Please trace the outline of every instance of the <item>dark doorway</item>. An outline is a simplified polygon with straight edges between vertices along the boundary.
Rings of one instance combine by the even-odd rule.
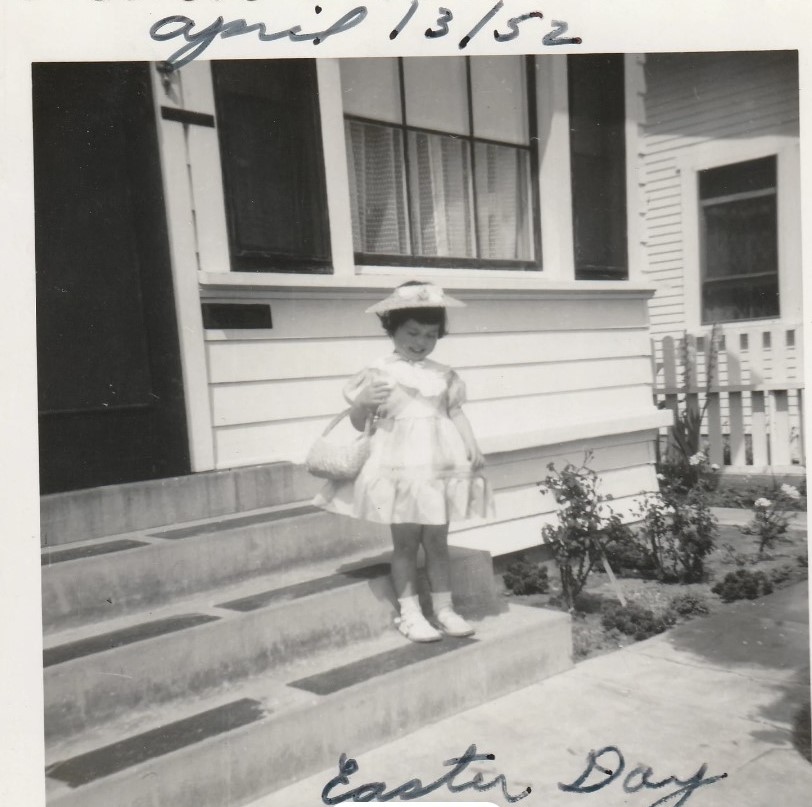
[[[33,69],[33,98],[40,465],[41,489],[44,493],[183,474],[190,470],[177,330],[155,120],[147,65],[114,63],[34,64]]]

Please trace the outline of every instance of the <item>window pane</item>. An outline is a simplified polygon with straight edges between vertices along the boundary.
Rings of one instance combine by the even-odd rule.
[[[415,132],[409,132],[409,148],[412,221],[415,232],[415,248],[418,255],[444,257],[475,257],[470,159],[468,143],[452,137]]]
[[[401,107],[398,64],[397,58],[359,58],[341,60],[340,64],[343,108],[346,114],[395,123],[401,123]]]
[[[703,287],[703,322],[707,324],[721,322],[762,318],[779,316],[778,276],[773,276],[706,282]]]
[[[482,258],[514,260],[532,260],[532,254],[529,158],[528,152],[522,149],[478,143],[475,147],[478,239]]]
[[[351,121],[346,121],[346,136],[353,228],[354,251],[375,254],[409,254],[409,247],[406,210],[402,133],[400,129]]]
[[[500,140],[518,144],[529,144],[525,57],[503,56],[490,57],[478,56],[470,59],[473,105],[474,135],[479,138]]]
[[[705,277],[712,278],[777,271],[776,204],[775,195],[739,200],[703,206],[704,234]]]
[[[469,134],[466,67],[465,59],[461,57],[412,57],[403,60],[406,106],[406,125],[456,133]]]
[[[699,182],[700,199],[709,199],[736,194],[774,188],[776,184],[776,159],[775,156],[700,171]]]

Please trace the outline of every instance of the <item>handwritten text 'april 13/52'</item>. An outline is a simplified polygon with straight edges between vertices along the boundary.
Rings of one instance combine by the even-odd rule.
[[[203,53],[216,38],[224,39],[254,33],[259,42],[269,42],[287,39],[293,42],[309,42],[316,45],[359,26],[368,18],[367,6],[356,6],[328,26],[312,32],[303,31],[300,23],[273,31],[266,22],[247,22],[244,18],[226,21],[221,15],[204,27],[198,27],[196,21],[184,15],[173,15],[163,18],[152,25],[149,31],[150,37],[156,41],[183,40],[184,44],[165,59],[168,69],[177,69],[190,62]],[[516,39],[525,30],[527,22],[536,27],[541,23],[545,30],[541,38],[541,45],[549,46],[582,44],[581,38],[563,36],[568,30],[568,23],[553,19],[548,26],[541,11],[530,11],[495,23],[492,35],[496,42],[503,43]],[[432,11],[431,24],[424,32],[424,38],[431,40],[440,39],[452,33],[454,14],[450,8],[440,7]],[[463,50],[487,26],[492,23],[504,6],[504,0],[498,0],[457,43],[458,50]],[[395,23],[389,34],[389,39],[394,40],[410,25],[418,14],[420,4],[419,0],[411,0],[409,7]],[[318,4],[314,9],[317,15],[323,12]]]

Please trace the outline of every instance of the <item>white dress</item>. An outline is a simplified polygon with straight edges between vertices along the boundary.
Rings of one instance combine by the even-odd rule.
[[[327,483],[314,502],[317,506],[336,513],[383,524],[410,523],[439,525],[454,520],[489,516],[492,511],[492,495],[487,481],[481,473],[472,470],[463,439],[450,417],[459,410],[465,399],[465,386],[455,371],[448,367],[427,359],[411,362],[395,353],[383,358],[354,376],[345,387],[345,396],[351,402],[361,389],[377,377],[390,381],[393,389],[386,403],[379,408],[374,423],[370,456],[358,477],[352,481]]]

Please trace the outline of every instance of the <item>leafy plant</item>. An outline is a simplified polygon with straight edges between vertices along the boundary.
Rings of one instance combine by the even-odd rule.
[[[551,493],[557,505],[556,523],[545,525],[542,530],[543,539],[551,545],[559,571],[562,593],[568,609],[573,611],[576,598],[585,586],[590,573],[601,558],[604,547],[627,533],[627,529],[607,504],[612,496],[598,494],[599,480],[597,474],[588,467],[592,455],[588,452],[581,467],[569,463],[559,472],[553,462],[547,466],[549,473],[539,485],[541,494]]]
[[[747,554],[739,552],[736,546],[733,543],[727,542],[721,545],[721,555],[720,559],[723,564],[735,564],[739,566],[744,566],[751,562],[750,558]]]
[[[729,572],[722,581],[712,587],[713,593],[718,594],[724,602],[731,602],[742,599],[754,599],[772,593],[773,589],[772,583],[765,573],[761,571],[753,572],[747,569],[739,569],[733,572]]]
[[[690,354],[687,332],[683,336],[680,345],[680,354],[683,376],[684,400],[682,408],[676,412],[674,422],[669,431],[670,439],[666,457],[660,462],[661,472],[671,477],[673,485],[687,491],[701,484],[714,486],[719,482],[716,475],[705,477],[704,473],[707,469],[707,456],[701,446],[702,426],[710,399],[710,394],[718,374],[719,343],[721,332],[718,325],[714,324],[708,336],[709,348],[706,359],[706,379],[703,406],[699,407],[695,390],[695,378],[696,364],[695,357]],[[709,468],[719,471],[718,465]]]
[[[706,599],[703,595],[686,592],[681,594],[674,596],[669,603],[669,609],[684,617],[706,615],[711,611]]]
[[[773,585],[779,587],[784,584],[793,579],[796,573],[796,568],[790,564],[782,564],[784,565],[772,569],[769,574],[770,580]]]
[[[519,556],[511,563],[507,567],[503,575],[503,580],[508,590],[517,595],[524,595],[538,593],[547,593],[549,589],[549,575],[547,567],[541,563],[531,563],[523,556]]]
[[[607,630],[616,630],[624,634],[631,636],[636,640],[640,641],[663,632],[677,621],[675,616],[670,610],[657,616],[653,611],[634,602],[631,602],[624,606],[616,603],[610,603],[606,608],[602,618],[602,626]]]
[[[743,534],[757,536],[759,553],[763,554],[764,550],[772,548],[777,541],[785,536],[789,525],[788,513],[794,509],[794,505],[801,497],[799,491],[793,486],[784,483],[776,491],[772,498],[761,497],[753,503],[753,519],[746,525],[739,528]]]
[[[707,503],[705,488],[700,485],[685,491],[682,486],[663,484],[660,494],[650,494],[643,499],[641,508],[637,513],[641,520],[636,539],[645,550],[658,578],[667,582],[698,582],[705,578],[705,559],[714,549],[717,530],[717,523]]]

